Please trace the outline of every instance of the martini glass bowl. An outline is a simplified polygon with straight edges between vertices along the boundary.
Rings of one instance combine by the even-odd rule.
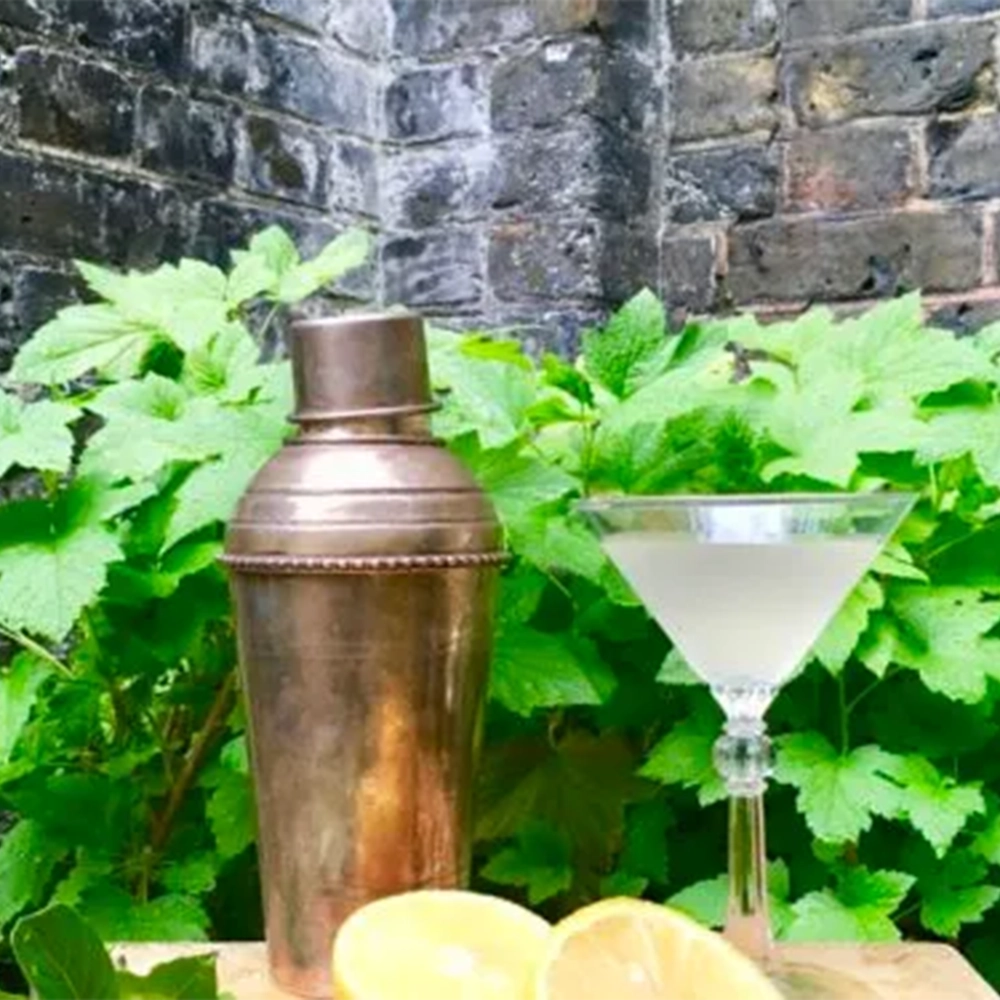
[[[613,497],[584,500],[578,506],[610,558],[693,669],[708,685],[727,718],[713,755],[730,797],[729,842],[729,896],[725,932],[727,938],[766,968],[787,997],[805,1000],[870,996],[863,983],[795,965],[774,951],[768,914],[763,793],[772,769],[772,748],[766,732],[765,714],[779,689],[803,664],[811,647],[916,501],[910,493],[850,493]]]

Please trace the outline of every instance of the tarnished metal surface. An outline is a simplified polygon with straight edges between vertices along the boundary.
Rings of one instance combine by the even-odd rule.
[[[416,317],[392,315],[295,324],[291,342],[300,433],[256,476],[229,529],[226,549],[237,605],[241,665],[251,716],[251,753],[257,790],[263,887],[271,970],[280,986],[306,996],[330,997],[330,946],[337,927],[354,908],[378,896],[415,887],[461,885],[468,876],[471,788],[491,639],[492,593],[500,552],[500,531],[491,507],[466,470],[428,434],[431,405],[422,328]]]

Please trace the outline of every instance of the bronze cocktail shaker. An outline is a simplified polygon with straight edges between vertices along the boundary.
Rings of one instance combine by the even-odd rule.
[[[300,431],[254,478],[230,526],[225,550],[236,602],[241,669],[249,708],[251,757],[256,787],[266,930],[271,971],[279,986],[307,997],[330,997],[330,943],[349,912],[373,898],[413,888],[459,886],[468,878],[471,788],[491,642],[492,596],[500,553],[500,531],[493,510],[467,471],[430,434],[429,417],[432,407],[422,323],[411,314],[300,321],[292,326],[290,344]]]

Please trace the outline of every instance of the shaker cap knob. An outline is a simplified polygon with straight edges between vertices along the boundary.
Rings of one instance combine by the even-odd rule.
[[[360,314],[339,317],[301,320],[291,324],[290,343],[296,403],[295,419],[299,421],[343,419],[376,415],[426,411],[433,408],[422,318],[411,313]]]

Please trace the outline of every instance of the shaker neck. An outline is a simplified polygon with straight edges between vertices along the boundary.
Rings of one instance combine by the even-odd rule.
[[[434,440],[430,423],[430,414],[439,407],[435,403],[421,406],[405,406],[381,410],[361,411],[339,414],[319,414],[297,413],[292,416],[292,421],[298,425],[299,432],[294,441],[302,444],[371,441],[430,442]]]

